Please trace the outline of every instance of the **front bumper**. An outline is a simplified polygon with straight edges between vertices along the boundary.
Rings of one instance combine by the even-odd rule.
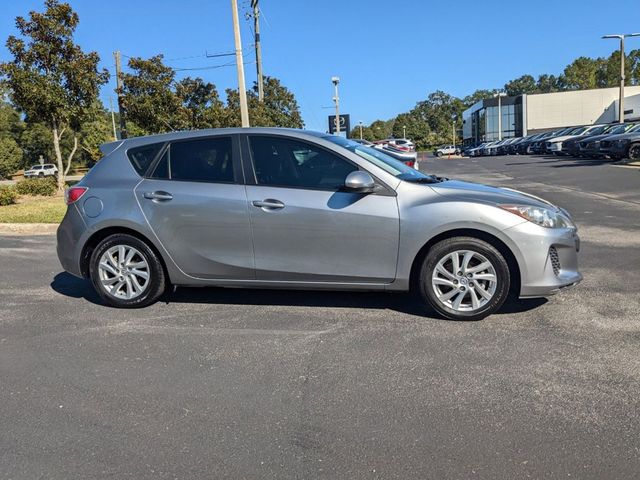
[[[518,247],[519,253],[519,263],[521,278],[520,298],[544,297],[555,294],[562,289],[573,286],[580,282],[583,278],[578,268],[578,254],[580,247],[580,240],[575,229],[552,229],[541,227],[531,222],[525,222],[504,231]]]
[[[600,147],[600,153],[612,157],[621,158],[626,156],[627,151],[629,143],[625,142],[621,143],[616,141],[610,142],[601,142]]]

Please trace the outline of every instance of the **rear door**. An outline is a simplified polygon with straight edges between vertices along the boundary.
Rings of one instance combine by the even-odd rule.
[[[395,278],[399,237],[399,217],[395,192],[385,188],[378,193],[363,194],[345,191],[343,187],[347,175],[360,167],[343,157],[316,144],[290,137],[273,135],[249,135],[243,142],[243,160],[247,157],[250,163],[246,174],[250,216],[252,222],[257,279],[294,282],[389,283]]]
[[[237,136],[217,136],[175,141],[164,146],[147,176],[136,188],[137,199],[153,231],[180,269],[190,276],[209,279],[240,279],[245,280],[254,278],[253,253],[245,187],[242,183],[242,172],[239,161]],[[130,157],[137,152],[128,152]]]

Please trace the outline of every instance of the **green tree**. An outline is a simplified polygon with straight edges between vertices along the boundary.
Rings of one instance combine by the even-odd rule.
[[[108,112],[103,109],[101,105],[95,105],[96,111],[89,121],[83,123],[79,133],[80,139],[81,155],[83,162],[86,166],[91,166],[103,156],[98,147],[102,144],[114,141],[111,120]]]
[[[429,126],[430,134],[428,137],[429,144],[450,142],[453,140],[454,120],[456,132],[462,126],[462,113],[466,108],[465,103],[460,99],[441,91],[430,93],[426,100],[418,102],[415,107],[410,113],[418,118]]]
[[[123,74],[123,84],[121,94],[122,102],[126,116],[127,122],[131,122],[139,129],[138,133],[148,134],[165,132],[179,129],[182,125],[182,102],[173,89],[175,73],[173,69],[163,64],[163,55],[157,55],[148,59],[136,58],[131,58],[128,63],[129,68],[134,72]]]
[[[15,140],[9,136],[2,136],[0,139],[0,178],[7,178],[18,170],[22,163],[23,154],[22,151]]]
[[[24,156],[24,160],[22,166],[25,167],[36,163],[41,155],[46,163],[50,163],[54,157],[53,140],[51,129],[46,124],[38,122],[31,122],[27,121],[24,129],[20,136],[19,143],[23,150]]]
[[[563,89],[570,90],[591,89],[605,87],[605,77],[606,61],[601,58],[594,59],[587,57],[579,57],[566,67],[560,81]]]
[[[523,94],[527,94],[536,93],[538,89],[536,82],[533,76],[526,74],[505,84],[504,89],[507,95],[511,96],[515,96]]]
[[[17,141],[24,128],[24,123],[21,119],[20,112],[9,102],[9,94],[7,86],[1,83],[0,84],[0,137],[9,137]]]
[[[79,22],[78,16],[67,3],[61,3],[57,0],[45,0],[45,13],[31,11],[28,18],[16,17],[16,26],[22,38],[11,35],[6,42],[7,49],[13,57],[12,61],[0,63],[0,71],[6,78],[14,104],[24,112],[30,120],[43,122],[51,129],[53,148],[59,171],[58,187],[61,191],[65,185],[65,178],[78,147],[78,130],[98,97],[100,86],[108,81],[109,74],[106,70],[98,71],[99,55],[94,52],[86,53],[74,42],[73,35]],[[67,161],[63,163],[62,138],[67,131],[72,136],[72,147],[64,153]]]
[[[187,129],[218,128],[224,126],[224,104],[220,99],[215,85],[205,81],[200,78],[193,78],[187,77],[178,82],[175,87],[176,94],[181,103],[183,119],[181,127]]]
[[[537,84],[537,93],[550,93],[559,91],[561,88],[558,77],[554,75],[543,74],[538,77]]]
[[[494,97],[493,96],[496,92],[496,90],[479,89],[470,95],[463,98],[462,101],[466,107],[469,107],[481,100]]]
[[[264,77],[264,102],[258,101],[257,85],[254,81],[253,89],[247,92],[247,97],[250,125],[260,127],[304,128],[304,124],[298,104],[293,93],[281,84],[279,80],[273,77]],[[233,89],[226,89],[227,98],[225,122],[228,127],[236,127],[241,125],[238,90]]]

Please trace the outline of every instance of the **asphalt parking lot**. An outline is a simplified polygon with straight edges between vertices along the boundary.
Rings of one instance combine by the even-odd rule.
[[[602,162],[526,156],[470,159],[423,159],[420,169],[441,175],[520,189],[549,199],[569,209],[581,229],[583,284],[552,298],[508,304],[501,313],[479,322],[450,322],[423,311],[408,295],[197,289],[180,289],[146,310],[128,311],[102,307],[88,284],[60,271],[53,236],[0,237],[0,479],[178,478],[378,479],[475,478],[634,478],[640,468],[640,170]]]

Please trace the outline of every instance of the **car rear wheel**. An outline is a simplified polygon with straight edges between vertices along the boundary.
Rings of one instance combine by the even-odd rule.
[[[635,161],[640,160],[640,143],[635,143],[637,144],[633,144],[630,146],[628,156],[630,160],[634,160]]]
[[[441,157],[443,156],[442,152],[437,152],[436,155],[437,157]]]
[[[90,278],[95,289],[102,299],[109,305],[121,308],[135,308],[147,306],[155,302],[164,293],[166,280],[163,267],[160,260],[153,250],[143,241],[133,236],[126,234],[115,234],[103,239],[93,252],[90,261]]]
[[[419,290],[423,300],[444,317],[455,320],[479,320],[495,312],[502,306],[508,295],[510,284],[510,275],[508,265],[501,253],[489,243],[473,237],[454,237],[440,242],[432,247],[422,263],[419,281]]]

